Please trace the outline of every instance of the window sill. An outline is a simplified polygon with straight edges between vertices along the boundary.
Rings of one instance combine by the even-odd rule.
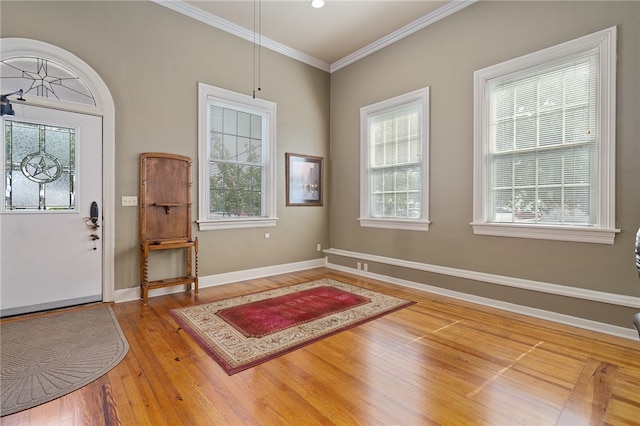
[[[518,224],[494,223],[474,223],[472,225],[474,234],[507,237],[538,239],[563,241],[589,243],[606,244],[613,244],[616,234],[621,231],[618,229],[610,229],[586,227],[575,227],[544,225],[535,225],[537,226]]]
[[[421,231],[428,231],[429,229],[430,221],[416,220],[379,219],[369,218],[359,218],[361,228],[362,227],[366,227],[390,229]]]
[[[275,227],[278,219],[279,218],[229,218],[231,219],[208,220],[200,220],[197,222],[200,231],[234,229],[270,227]]]

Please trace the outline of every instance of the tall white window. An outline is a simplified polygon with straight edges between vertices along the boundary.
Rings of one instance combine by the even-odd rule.
[[[200,83],[199,88],[199,218],[198,222],[200,230],[275,226],[276,219],[275,196],[275,139],[276,105],[271,102]]]
[[[429,225],[428,210],[428,147],[429,87],[361,108],[360,116],[361,124],[361,167],[360,224],[364,227],[406,229],[426,231]]]
[[[560,45],[475,72],[475,116],[474,233],[479,234],[603,243],[612,243],[615,235],[614,177],[615,172],[615,27]]]

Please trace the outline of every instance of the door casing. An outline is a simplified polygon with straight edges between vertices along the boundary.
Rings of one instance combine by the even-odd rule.
[[[43,106],[101,116],[103,121],[102,135],[103,145],[102,157],[103,161],[102,173],[103,191],[102,218],[102,252],[103,274],[102,281],[104,302],[114,301],[115,285],[115,246],[115,107],[111,93],[105,82],[95,70],[85,62],[70,52],[57,46],[42,41],[24,38],[0,38],[0,60],[18,56],[31,56],[50,60],[64,66],[80,77],[91,91],[95,100],[95,106],[74,103],[35,97],[26,95],[24,103],[28,105]],[[2,287],[2,282],[0,277],[0,290]],[[3,255],[0,251],[0,260]]]

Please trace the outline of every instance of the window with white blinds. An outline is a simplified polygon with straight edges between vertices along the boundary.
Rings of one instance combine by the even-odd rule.
[[[361,226],[424,230],[428,230],[428,185],[427,181],[428,125],[428,87],[395,98],[362,108],[361,113],[361,172]]]
[[[614,227],[614,177],[615,32],[613,28],[559,46],[485,69],[475,73],[476,107],[474,218],[474,232],[482,234],[593,242],[613,243]]]
[[[488,157],[490,222],[513,222],[592,225],[596,223],[598,207],[597,199],[598,181],[596,142],[598,138],[596,79],[597,75],[597,52],[589,52],[583,57],[563,63],[544,71],[533,71],[514,79],[499,79],[489,84],[489,132],[490,144]]]
[[[274,103],[199,83],[199,230],[275,226],[275,157],[275,107]]]

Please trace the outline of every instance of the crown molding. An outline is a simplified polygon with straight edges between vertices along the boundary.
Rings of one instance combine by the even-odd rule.
[[[469,6],[479,0],[452,0],[444,6],[426,15],[374,42],[331,64],[330,71],[332,73],[369,55],[414,33],[444,18]]]
[[[254,32],[215,15],[204,11],[181,0],[150,0],[155,3],[216,28],[254,43],[255,41],[255,34]],[[330,68],[329,64],[314,57],[277,42],[267,37],[260,35],[260,45],[264,47],[325,71],[329,72]]]
[[[451,0],[449,3],[433,12],[424,16],[409,24],[331,64],[277,42],[265,36],[260,36],[260,45],[271,50],[330,73],[334,72],[422,29],[474,3],[479,0]],[[249,41],[255,43],[255,33],[234,23],[202,10],[181,0],[150,0],[155,3],[214,27]]]

